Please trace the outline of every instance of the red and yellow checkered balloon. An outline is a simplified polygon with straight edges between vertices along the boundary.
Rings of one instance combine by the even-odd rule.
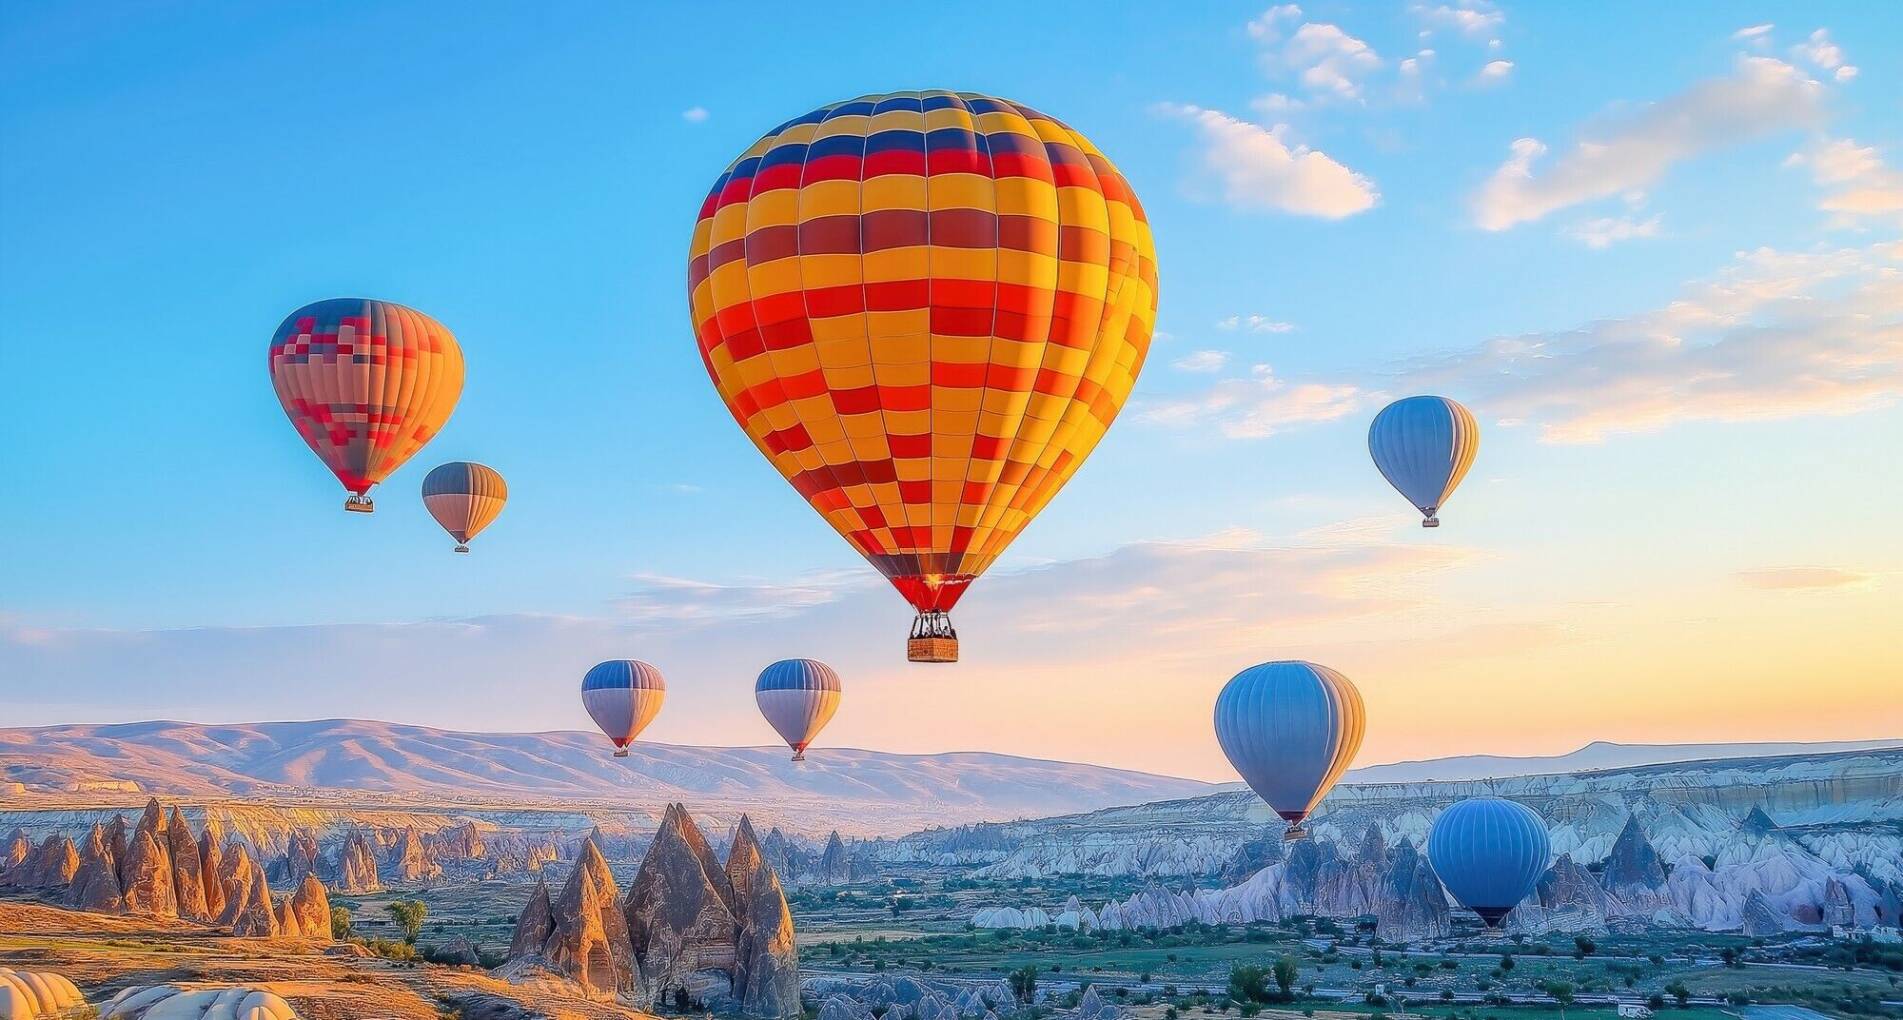
[[[816,510],[899,589],[921,614],[947,611],[1071,477],[1108,429],[1133,387],[1151,338],[1158,296],[1151,232],[1136,197],[1111,162],[1075,129],[1019,103],[972,93],[931,91],[869,96],[824,107],[772,130],[717,179],[694,228],[689,271],[690,308],[702,358],[723,400],[749,437]]]

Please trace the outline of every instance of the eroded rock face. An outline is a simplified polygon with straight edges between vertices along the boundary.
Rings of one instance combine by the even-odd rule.
[[[7,873],[23,864],[32,853],[34,846],[24,829],[16,827],[0,850],[0,882],[4,882]]]
[[[1629,817],[1616,840],[1600,875],[1600,883],[1613,901],[1608,906],[1615,914],[1649,916],[1670,906],[1670,896],[1666,890],[1667,870],[1662,859],[1641,828],[1638,817],[1635,813]]]
[[[618,899],[618,887],[598,846],[591,838],[582,843],[575,866],[559,896],[551,902],[546,884],[539,880],[528,905],[519,916],[504,976],[526,976],[538,970],[552,971],[577,983],[590,999],[644,1006],[650,1002]]]
[[[1534,894],[1513,909],[1506,922],[1508,931],[1542,933],[1551,932],[1604,933],[1612,901],[1592,874],[1566,854],[1561,854],[1537,882]]]
[[[375,854],[370,844],[361,831],[355,831],[345,841],[339,851],[334,887],[339,892],[348,894],[378,892],[382,889]]]
[[[677,991],[685,991],[690,998],[705,1002],[731,994],[739,927],[731,906],[731,885],[724,870],[719,867],[702,833],[679,804],[669,806],[627,897],[626,920],[635,954],[656,998],[670,1003]]]
[[[247,855],[244,862],[248,884],[241,899],[237,900],[237,910],[231,911],[230,930],[235,937],[275,938],[280,932],[278,913],[275,909],[263,868]],[[228,895],[228,911],[230,906]]]
[[[388,874],[393,881],[408,884],[422,883],[441,877],[444,871],[429,851],[423,839],[414,827],[406,827],[399,836],[390,854]]]
[[[176,918],[178,911],[170,861],[160,842],[163,834],[142,823],[130,839],[126,857],[121,866],[120,880],[125,910],[130,913]]]
[[[816,868],[816,879],[819,884],[832,885],[848,884],[855,879],[855,865],[838,832],[834,830],[829,835],[827,843]]]
[[[287,900],[287,905],[296,918],[300,933],[304,938],[327,942],[331,941],[330,910],[327,893],[322,883],[315,874],[307,874],[297,889]]]
[[[188,920],[207,922],[214,918],[208,908],[204,887],[205,878],[197,840],[179,809],[174,804],[164,831],[171,868],[175,902],[179,916]]]
[[[797,950],[792,916],[777,876],[765,864],[754,846],[750,827],[744,827],[749,855],[743,857],[738,839],[727,864],[741,913],[733,983],[742,1011],[752,1016],[776,1018],[799,1016],[801,1009]]]
[[[1439,938],[1451,934],[1452,927],[1446,894],[1424,855],[1416,850],[1411,840],[1403,839],[1392,853],[1388,874],[1378,901],[1377,919],[1379,932],[1390,941],[1409,941],[1427,938]]]
[[[1282,831],[1282,826],[1272,826],[1265,829],[1262,834],[1251,839],[1238,846],[1222,869],[1221,877],[1227,884],[1238,884],[1245,881],[1264,868],[1282,861],[1284,857]]]
[[[473,820],[442,830],[432,842],[432,849],[436,860],[474,860],[488,856],[485,841]]]
[[[279,879],[292,883],[301,882],[304,877],[317,872],[320,858],[320,849],[316,835],[307,829],[299,828],[289,835],[285,855],[273,869]]]
[[[112,858],[108,840],[103,826],[95,823],[88,835],[84,849],[80,853],[79,867],[68,890],[66,905],[79,910],[107,913],[118,913],[124,910],[124,899],[119,884],[116,862]]]
[[[224,913],[224,888],[221,878],[222,873],[224,833],[222,828],[214,819],[208,819],[206,826],[201,834],[198,845],[201,871],[208,918],[215,919]]]

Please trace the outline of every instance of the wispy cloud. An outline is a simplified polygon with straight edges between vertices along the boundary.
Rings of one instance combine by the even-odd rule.
[[[1841,47],[1831,40],[1827,29],[1818,28],[1804,41],[1791,48],[1793,55],[1821,72],[1827,73],[1838,82],[1846,82],[1856,77],[1859,72],[1858,67],[1847,63],[1845,54]]]
[[[1745,586],[1758,589],[1786,591],[1813,591],[1861,588],[1870,586],[1875,581],[1872,574],[1826,566],[1786,566],[1740,571],[1736,576]]]
[[[1223,379],[1201,394],[1146,406],[1139,413],[1140,420],[1171,428],[1213,428],[1226,437],[1238,439],[1261,439],[1296,426],[1336,420],[1358,410],[1370,395],[1354,384],[1320,382],[1291,383],[1277,376],[1269,365],[1255,365],[1249,378]]]
[[[1496,5],[1478,0],[1467,0],[1455,5],[1440,4],[1436,5],[1416,4],[1409,9],[1421,23],[1431,29],[1445,29],[1474,39],[1489,39],[1497,35],[1505,23],[1505,15]]]
[[[1731,36],[1732,40],[1761,48],[1767,47],[1774,27],[1772,23],[1762,23],[1738,29]]]
[[[1190,105],[1163,104],[1162,111],[1194,124],[1200,136],[1202,167],[1219,185],[1224,202],[1241,210],[1282,212],[1331,219],[1345,218],[1372,208],[1380,197],[1372,181],[1321,152],[1301,145],[1290,146],[1275,132],[1219,111]]]
[[[1837,225],[1854,226],[1868,218],[1895,218],[1903,222],[1903,173],[1887,166],[1879,150],[1845,139],[1823,139],[1787,159],[1787,165],[1808,167],[1815,182],[1827,190],[1819,203],[1820,209],[1831,213]]]
[[[1498,59],[1486,63],[1476,74],[1477,83],[1483,85],[1499,84],[1507,80],[1515,67],[1511,60]]]
[[[1217,321],[1216,328],[1227,331],[1244,331],[1254,333],[1286,333],[1294,331],[1295,326],[1290,323],[1276,320],[1257,314],[1244,315],[1231,315]]]
[[[1213,373],[1222,370],[1229,361],[1229,353],[1217,350],[1199,350],[1188,354],[1172,362],[1172,367],[1180,371],[1195,373]]]
[[[1538,423],[1543,439],[1554,442],[1595,442],[1620,433],[1650,432],[1682,422],[1767,420],[1804,415],[1843,415],[1890,405],[1903,395],[1903,275],[1879,245],[1861,249],[1792,253],[1764,249],[1740,254],[1731,266],[1710,280],[1689,286],[1665,306],[1631,316],[1599,320],[1568,330],[1497,338],[1468,349],[1413,363],[1401,375],[1405,387],[1458,393],[1494,418]]]
[[[683,111],[681,115],[683,120],[689,123],[700,123],[706,121],[709,116],[709,111],[701,106],[693,106]]]
[[[1590,219],[1574,225],[1568,232],[1572,238],[1592,249],[1603,250],[1615,244],[1633,239],[1657,237],[1662,217],[1656,215],[1644,220],[1628,217],[1611,217]]]
[[[1824,114],[1825,88],[1788,63],[1767,57],[1741,57],[1731,74],[1701,82],[1684,92],[1625,115],[1607,119],[1582,131],[1579,140],[1549,163],[1537,166],[1550,149],[1536,138],[1521,138],[1512,143],[1509,156],[1472,198],[1473,220],[1482,229],[1500,231],[1581,203],[1650,187],[1676,164],[1714,150],[1784,131],[1820,125]]]

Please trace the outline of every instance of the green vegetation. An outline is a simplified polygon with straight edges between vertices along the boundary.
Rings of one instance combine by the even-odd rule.
[[[428,906],[419,900],[409,899],[394,901],[386,906],[387,912],[403,932],[405,942],[414,945],[421,932],[424,920],[428,913]]]

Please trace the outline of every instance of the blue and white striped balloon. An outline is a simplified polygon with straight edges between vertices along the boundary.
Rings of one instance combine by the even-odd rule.
[[[1279,661],[1256,665],[1240,672],[1225,685],[1214,707],[1214,728],[1223,751],[1242,778],[1279,816],[1290,823],[1287,839],[1302,837],[1301,823],[1348,768],[1362,740],[1366,714],[1358,691],[1346,676],[1326,666],[1302,661]]]
[[[756,682],[756,701],[762,714],[793,750],[793,761],[804,761],[804,751],[836,712],[842,695],[840,680],[835,671],[823,663],[812,659],[796,658],[773,662],[762,671]]]
[[[1440,396],[1412,396],[1391,403],[1375,417],[1369,432],[1369,450],[1376,465],[1387,481],[1424,515],[1423,527],[1439,527],[1437,514],[1471,467],[1479,446],[1479,429],[1475,417],[1460,403]]]
[[[660,671],[651,664],[637,660],[610,660],[598,664],[589,670],[582,683],[581,694],[584,706],[597,725],[616,746],[615,757],[627,757],[627,747],[660,711],[665,697],[665,681]]]
[[[1517,802],[1490,796],[1459,801],[1446,809],[1433,821],[1426,848],[1432,869],[1455,899],[1476,913],[1489,927],[1497,928],[1510,911],[1531,893],[1549,865],[1550,845],[1546,824],[1533,810]]]

